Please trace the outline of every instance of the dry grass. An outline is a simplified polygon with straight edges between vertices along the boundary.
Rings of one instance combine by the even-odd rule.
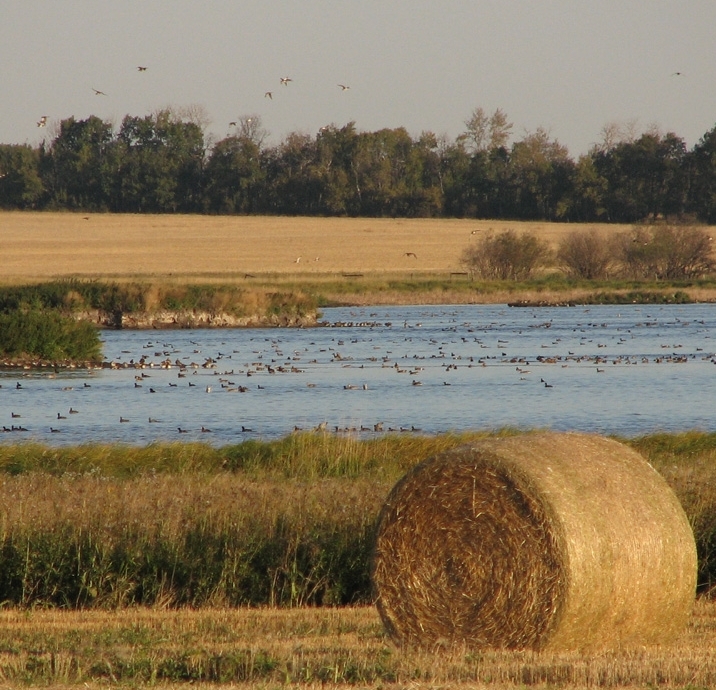
[[[357,687],[407,688],[522,688],[526,686],[572,688],[712,687],[716,681],[716,602],[699,601],[687,629],[672,645],[596,654],[487,651],[477,654],[459,648],[424,651],[402,650],[389,644],[373,607],[334,609],[209,609],[168,611],[135,609],[112,612],[21,611],[15,609],[0,611],[0,681],[5,686],[28,685],[50,687],[104,687],[108,683],[134,687],[160,683],[166,688],[191,687],[286,687],[308,688]]]
[[[554,246],[576,226],[567,224],[464,220],[206,216],[186,215],[83,214],[40,212],[1,212],[0,217],[0,242],[3,249],[3,270],[0,281],[15,283],[71,276],[94,278],[158,278],[195,281],[244,279],[246,274],[296,279],[348,273],[379,274],[444,273],[462,270],[459,258],[466,247],[491,229],[498,231],[508,228],[533,232]],[[624,230],[624,226],[598,226],[608,233]],[[417,258],[405,255],[411,251]]]

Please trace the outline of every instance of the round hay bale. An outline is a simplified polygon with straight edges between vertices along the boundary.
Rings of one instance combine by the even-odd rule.
[[[392,490],[381,513],[371,569],[378,610],[389,633],[396,643],[425,646],[457,643],[477,647],[547,650],[598,649],[666,643],[683,629],[694,604],[697,566],[694,536],[680,503],[661,476],[635,451],[617,441],[586,434],[533,433],[513,437],[490,439],[446,452],[415,466]]]

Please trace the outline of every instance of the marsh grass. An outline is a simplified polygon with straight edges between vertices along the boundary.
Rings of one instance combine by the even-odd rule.
[[[301,289],[284,290],[226,284],[182,284],[142,282],[114,282],[91,280],[68,279],[64,280],[0,287],[0,314],[15,315],[19,312],[51,312],[72,316],[95,310],[108,314],[122,314],[151,313],[163,310],[228,314],[241,317],[263,317],[273,315],[302,316],[315,311],[315,302]]]
[[[289,606],[370,602],[369,572],[373,533],[382,503],[395,482],[417,463],[440,452],[494,432],[429,436],[391,434],[367,441],[324,433],[295,433],[274,442],[249,441],[220,449],[203,444],[154,444],[145,447],[93,445],[53,448],[34,444],[0,445],[0,602],[27,607],[118,608],[139,604],[152,606],[263,605]],[[678,435],[657,435],[626,441],[647,457],[675,490],[694,529],[699,554],[699,592],[710,595],[716,575],[716,434],[691,433]],[[493,433],[518,433],[508,429]]]

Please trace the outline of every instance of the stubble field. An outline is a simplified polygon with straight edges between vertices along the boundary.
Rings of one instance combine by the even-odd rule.
[[[463,250],[492,229],[496,232],[509,228],[532,231],[555,247],[562,237],[579,226],[568,224],[465,220],[265,217],[176,215],[157,215],[0,212],[0,243],[2,247],[2,270],[0,278],[5,284],[65,277],[120,279],[246,280],[246,276],[273,276],[279,279],[316,278],[346,274],[444,274],[464,270],[459,262]],[[596,226],[606,234],[624,230],[626,226]]]

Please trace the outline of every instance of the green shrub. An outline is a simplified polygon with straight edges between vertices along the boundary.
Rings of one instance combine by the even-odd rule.
[[[43,310],[20,310],[10,313],[0,313],[0,353],[6,357],[15,358],[30,357],[53,361],[59,360],[96,361],[101,360],[101,345],[97,329],[87,322],[78,322],[55,311]]]

